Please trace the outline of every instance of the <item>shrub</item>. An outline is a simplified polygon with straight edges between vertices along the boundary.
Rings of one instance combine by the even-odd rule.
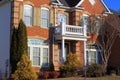
[[[54,71],[50,72],[50,77],[53,78],[57,78],[60,74],[61,73],[57,71]]]
[[[87,71],[87,73],[91,76],[97,76],[95,77],[99,76],[103,76],[102,75],[104,72],[103,68],[101,64],[91,64],[93,65],[89,65]]]
[[[50,63],[49,67],[49,71],[54,71],[54,64],[52,63]]]
[[[47,79],[48,78],[50,73],[47,71],[45,72],[43,72],[43,78]]]
[[[23,54],[22,58],[21,59],[18,63],[17,65],[17,69],[13,75],[12,73],[12,76],[13,80],[37,80],[37,75],[32,67],[32,66],[31,62],[26,54]]]
[[[60,66],[60,70],[63,77],[65,75],[66,76],[70,76],[77,75],[77,71],[81,66],[80,62],[77,58],[77,55],[75,54],[69,53],[71,54],[68,54],[67,58],[64,64]]]

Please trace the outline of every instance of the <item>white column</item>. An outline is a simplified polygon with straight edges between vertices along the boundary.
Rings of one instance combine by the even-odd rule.
[[[86,60],[86,41],[84,41],[84,65],[86,66],[87,61]]]
[[[66,34],[65,33],[65,29],[66,25],[63,21],[59,23],[61,24],[60,25],[62,29],[62,35]]]
[[[65,41],[63,37],[62,39],[62,62],[64,62],[65,58],[65,49],[64,51]]]
[[[87,32],[87,28],[85,23],[84,25],[84,36],[86,36]]]

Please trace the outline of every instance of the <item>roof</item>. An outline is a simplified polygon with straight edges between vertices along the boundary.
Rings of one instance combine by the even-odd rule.
[[[77,5],[81,0],[59,0],[61,3],[62,4],[69,7],[73,7]]]
[[[52,2],[60,4],[66,7],[80,7],[81,5],[85,0],[52,0],[50,1],[54,1]],[[111,12],[109,8],[108,8],[104,2],[104,0],[99,0],[101,4],[104,8],[105,9],[105,13],[107,13],[111,14]]]

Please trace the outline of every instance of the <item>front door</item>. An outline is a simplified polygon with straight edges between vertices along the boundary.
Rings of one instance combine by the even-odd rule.
[[[69,47],[70,47],[69,44],[70,43],[65,43],[64,52],[64,54],[62,54],[62,50],[61,43],[59,43],[58,46],[58,58],[59,62],[65,63],[63,62],[66,61],[66,58],[70,51],[68,50],[70,50]]]

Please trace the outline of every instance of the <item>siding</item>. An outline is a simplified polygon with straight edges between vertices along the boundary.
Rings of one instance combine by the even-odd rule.
[[[7,68],[6,65],[6,61],[9,61],[9,56],[10,42],[10,18],[11,14],[9,13],[11,13],[11,9],[9,8],[11,8],[11,4],[9,3],[5,3],[5,4],[0,6],[0,65],[1,63],[0,68],[0,78],[5,77],[6,69],[6,67],[8,72],[9,70],[8,66]]]

